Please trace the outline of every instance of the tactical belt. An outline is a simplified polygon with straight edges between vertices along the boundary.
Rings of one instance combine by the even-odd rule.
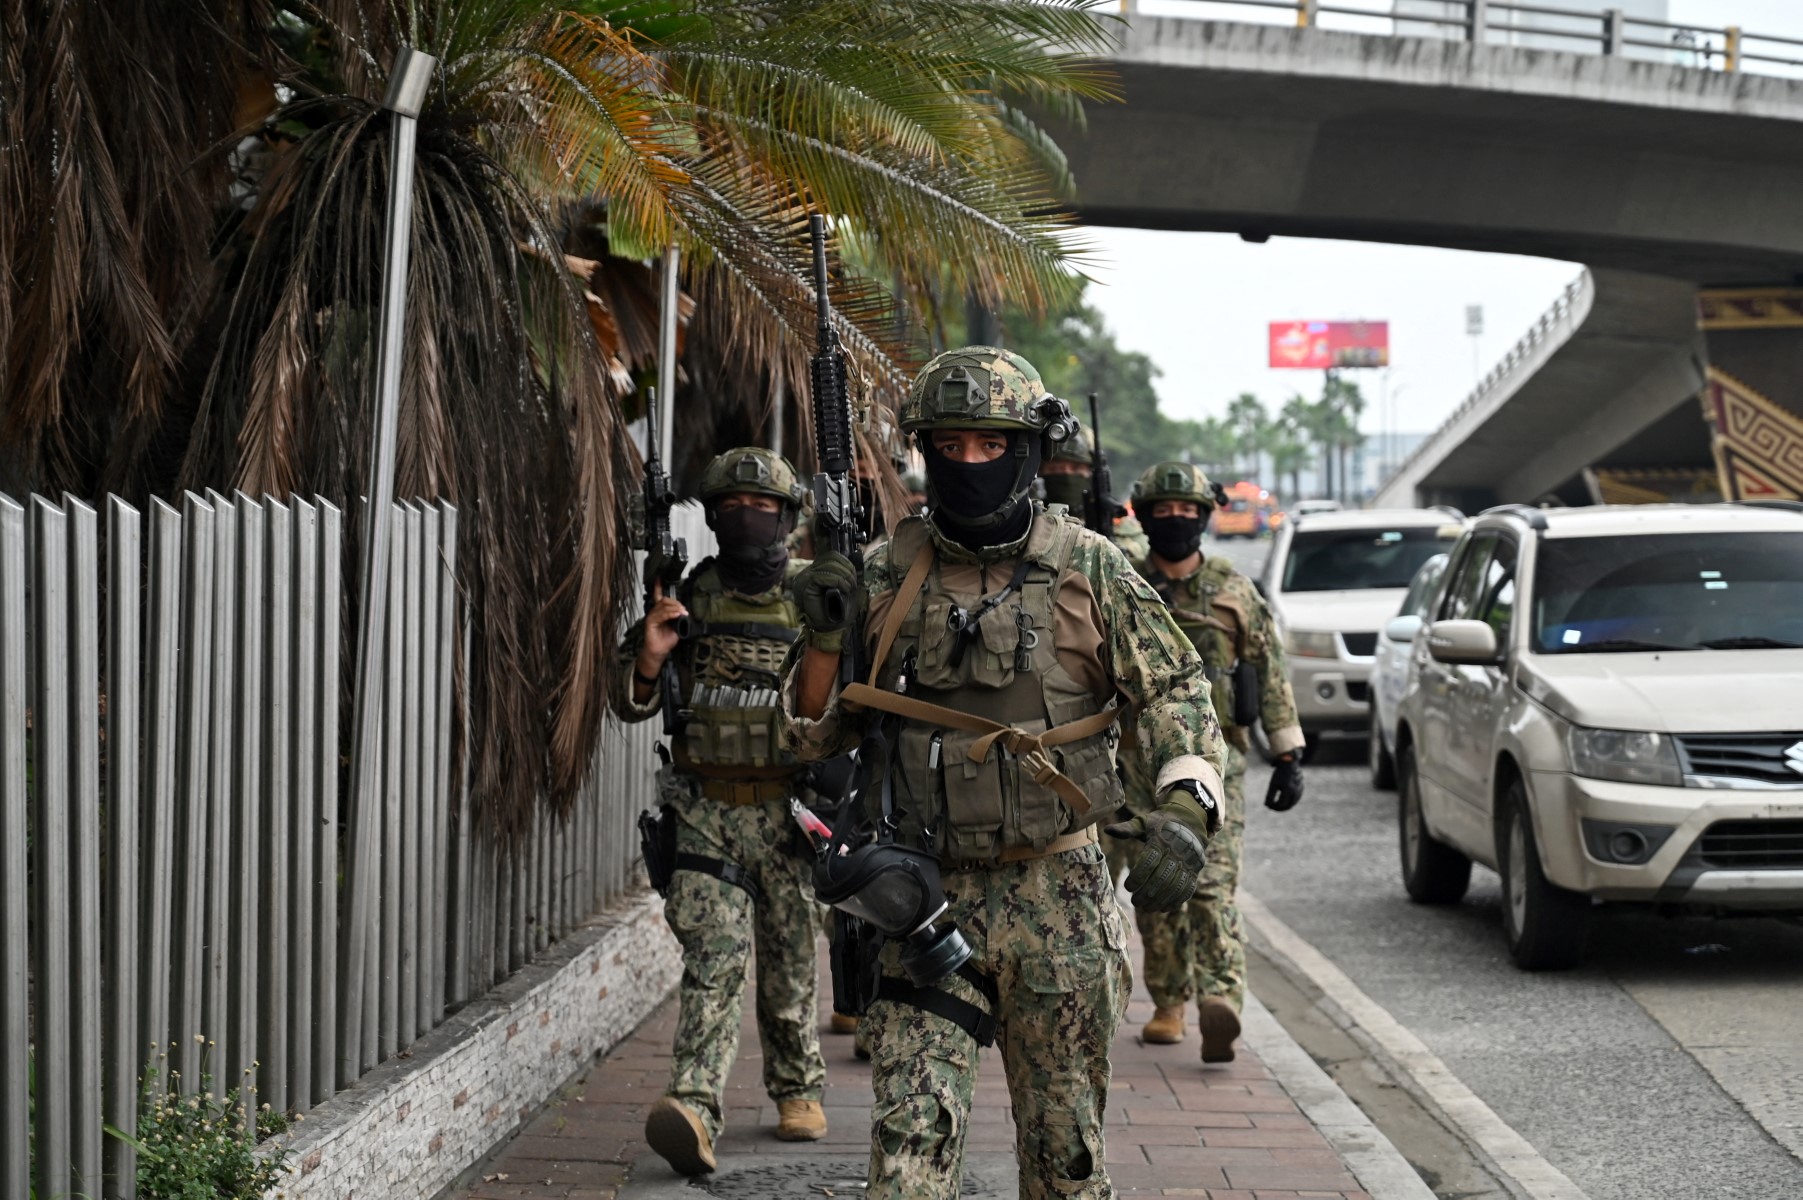
[[[974,763],[983,763],[997,742],[1016,755],[1035,782],[1056,792],[1078,818],[1090,809],[1089,799],[1077,784],[1058,770],[1048,751],[1060,745],[1082,740],[1102,732],[1117,722],[1122,710],[1117,706],[1036,734],[970,713],[877,688],[867,683],[853,682],[841,690],[842,701],[849,706],[872,708],[910,720],[984,735],[972,742],[966,756]],[[930,545],[916,555],[885,621],[868,677],[874,680],[884,664],[907,613],[923,587],[936,552]]]
[[[779,641],[785,644],[792,644],[800,637],[800,631],[794,627],[761,622],[724,622],[696,621],[692,620],[691,636],[717,635]]]
[[[732,780],[698,777],[700,794],[706,799],[733,807],[750,807],[770,801],[785,800],[794,793],[795,780],[792,775],[772,779]]]
[[[879,981],[877,998],[912,1007],[938,1016],[953,1023],[970,1035],[981,1047],[994,1045],[997,1023],[994,1011],[999,1005],[999,990],[994,980],[967,962],[958,967],[956,973],[979,990],[988,1001],[989,1011],[935,986],[921,987],[901,978],[885,976]]]
[[[680,852],[675,856],[674,869],[678,871],[691,871],[712,876],[730,885],[744,890],[755,904],[762,902],[761,890],[749,874],[737,864],[723,860],[684,852]]]
[[[1021,846],[1005,848],[994,859],[973,859],[956,861],[942,866],[942,871],[953,872],[981,869],[1050,857],[1099,842],[1098,827],[1093,824],[1056,838],[1043,847]]]
[[[1061,836],[1039,849],[1029,846],[1007,848],[1002,851],[997,861],[1003,864],[1039,859],[1062,853],[1099,842],[1098,828],[1092,824],[1072,833]]]

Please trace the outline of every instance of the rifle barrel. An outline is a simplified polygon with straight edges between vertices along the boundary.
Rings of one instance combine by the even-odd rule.
[[[820,214],[811,214],[809,218],[810,237],[812,248],[814,276],[816,287],[817,320],[821,330],[831,330],[828,290],[828,277],[825,247],[824,220]]]

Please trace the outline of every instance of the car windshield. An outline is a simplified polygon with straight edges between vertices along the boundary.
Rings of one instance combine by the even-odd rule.
[[[1537,561],[1533,614],[1533,647],[1541,653],[1603,653],[1628,650],[1766,649],[1803,646],[1803,533],[1694,533],[1545,540]]]
[[[1426,560],[1449,549],[1459,531],[1434,525],[1396,528],[1375,527],[1297,532],[1291,541],[1280,588],[1286,592],[1406,588]]]

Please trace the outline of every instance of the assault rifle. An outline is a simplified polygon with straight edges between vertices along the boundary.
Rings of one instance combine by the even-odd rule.
[[[814,434],[818,470],[813,480],[816,548],[837,551],[861,568],[863,515],[852,474],[855,458],[846,358],[831,319],[823,217],[815,213],[809,219],[817,309],[817,348],[810,365]],[[857,629],[847,627],[840,667],[841,682],[849,684],[857,678],[856,648],[859,644]],[[853,600],[850,596],[829,598],[830,616],[843,619]]]
[[[670,514],[677,500],[661,459],[656,388],[647,389],[646,420],[647,448],[645,453],[642,492],[635,507],[641,508],[643,547],[646,553],[644,568],[644,609],[648,617],[659,596],[674,596],[687,568],[686,539],[672,537]],[[666,659],[659,674],[658,688],[661,699],[664,733],[670,737],[680,732],[689,715],[682,707],[674,654]],[[691,632],[688,617],[683,617],[674,625],[679,638],[687,638]]]
[[[1092,391],[1088,396],[1091,421],[1092,455],[1090,488],[1087,500],[1086,523],[1091,530],[1105,537],[1112,538],[1114,507],[1110,472],[1100,433],[1098,395]]]

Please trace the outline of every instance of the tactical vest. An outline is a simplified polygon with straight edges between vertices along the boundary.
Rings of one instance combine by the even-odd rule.
[[[1052,841],[1111,815],[1124,797],[1114,765],[1117,736],[1110,692],[1098,696],[1061,665],[1055,637],[1058,593],[1078,583],[1069,563],[1083,526],[1066,516],[1038,514],[1020,559],[987,564],[947,563],[939,557],[924,519],[910,518],[893,535],[888,570],[896,604],[907,600],[905,580],[923,554],[930,563],[918,592],[898,619],[893,606],[873,626],[894,626],[893,643],[877,665],[876,690],[952,711],[873,714],[892,726],[887,775],[902,841],[937,853],[945,863],[988,862],[1016,852],[1043,851]],[[1095,657],[1109,636],[1097,623],[1061,649]],[[861,687],[846,690],[879,710],[890,700]],[[1098,663],[1092,678],[1111,677]]]
[[[800,612],[785,588],[771,601],[755,602],[727,590],[712,560],[700,564],[684,582],[679,593],[697,630],[681,644],[677,670],[683,702],[693,714],[675,745],[676,766],[702,775],[727,778],[776,777],[799,770],[792,757],[781,751],[778,736],[781,720],[777,697],[783,660],[799,634]]]
[[[1197,573],[1183,580],[1172,580],[1148,565],[1142,570],[1164,601],[1180,629],[1188,637],[1203,660],[1211,686],[1211,698],[1224,734],[1231,738],[1239,729],[1234,722],[1234,670],[1243,654],[1247,625],[1246,615],[1236,602],[1218,595],[1234,571],[1231,562],[1223,557],[1205,559]]]

